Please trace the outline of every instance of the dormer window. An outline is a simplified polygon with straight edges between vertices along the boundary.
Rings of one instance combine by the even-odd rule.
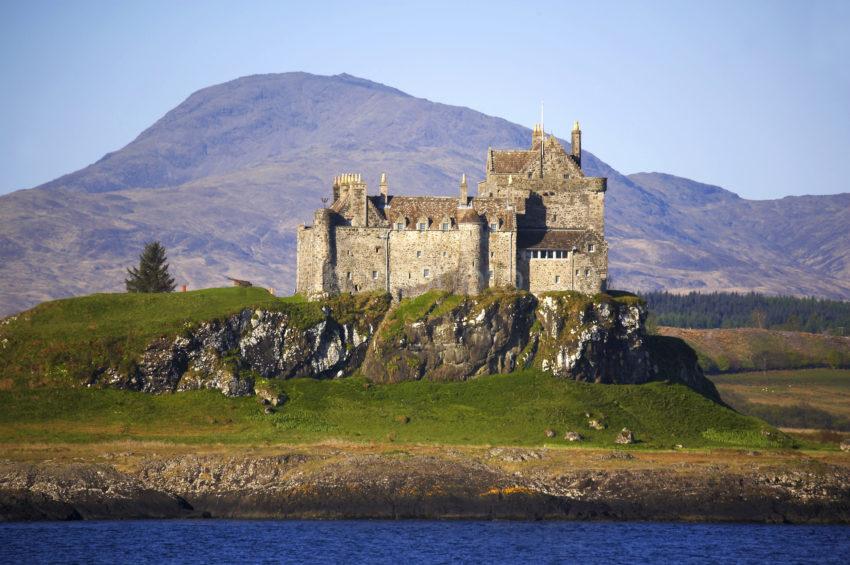
[[[493,231],[498,231],[498,222],[491,222],[490,225],[490,230]]]
[[[450,223],[448,222],[443,222],[441,226],[441,229],[444,231],[448,231],[450,228]]]
[[[419,222],[417,226],[417,229],[420,231],[425,231],[427,228],[427,223],[425,222]]]

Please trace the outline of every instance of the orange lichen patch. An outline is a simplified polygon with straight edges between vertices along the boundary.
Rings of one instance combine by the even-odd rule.
[[[525,495],[529,495],[534,494],[534,491],[526,487],[518,486],[511,486],[503,488],[494,487],[485,492],[480,494],[480,496],[506,496],[522,494]]]

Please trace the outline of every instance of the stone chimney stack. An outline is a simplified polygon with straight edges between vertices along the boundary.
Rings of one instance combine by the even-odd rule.
[[[460,188],[459,201],[458,203],[459,207],[466,207],[468,204],[468,186],[466,176],[464,172],[461,179]]]
[[[578,120],[576,120],[572,129],[571,142],[572,155],[576,158],[579,168],[581,165],[581,132]]]
[[[388,186],[387,177],[386,173],[381,173],[380,182],[380,191],[382,198],[384,207],[388,204],[388,197],[389,195],[388,190]]]
[[[544,138],[544,131],[542,123],[538,123],[533,126],[532,141],[532,146],[536,145],[538,142],[542,142]]]

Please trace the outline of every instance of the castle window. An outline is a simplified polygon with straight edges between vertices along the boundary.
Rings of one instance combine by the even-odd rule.
[[[499,222],[492,222],[491,221],[490,226],[491,231],[497,231],[499,226],[498,223]]]
[[[399,231],[403,230],[405,226],[403,222],[397,222],[395,225],[396,230],[400,230]]]
[[[490,253],[490,257],[492,258],[494,257],[494,253],[492,250]]]
[[[565,174],[564,172],[563,177],[565,180],[568,179],[568,175],[569,176],[566,172]]]
[[[447,256],[447,252],[445,251],[442,252],[442,257],[446,257]]]
[[[416,256],[417,258],[421,258],[422,252],[419,250],[416,251]]]
[[[487,274],[487,278],[492,280],[494,277],[494,273],[491,269]]]
[[[585,269],[585,276],[588,277],[590,276],[590,269]]]
[[[555,277],[555,284],[559,284],[560,282],[560,277],[561,276],[557,275]]]
[[[378,278],[378,272],[373,270],[372,273],[372,279],[374,280]]]
[[[353,279],[352,278],[352,274],[351,272],[347,272],[346,277],[349,280]]]
[[[447,222],[443,222],[442,225],[442,230],[444,231],[448,231],[450,228],[450,224]]]
[[[552,221],[555,222],[557,221],[557,214],[552,214]]]
[[[530,179],[532,178],[532,172],[529,171],[527,174],[527,178]]]
[[[381,248],[377,246],[375,248],[375,252],[378,253],[379,253]]]
[[[580,272],[577,268],[575,271],[575,275],[576,277],[580,276]]]
[[[588,244],[587,247],[588,252],[594,252],[595,248],[594,244]]]
[[[427,224],[424,222],[419,222],[418,225],[418,230],[421,231],[425,231],[427,228]]]
[[[430,276],[430,271],[427,267],[423,270],[423,274],[424,278],[429,278]]]

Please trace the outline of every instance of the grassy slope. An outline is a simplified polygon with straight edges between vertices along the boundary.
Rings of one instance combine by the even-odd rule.
[[[702,369],[708,373],[822,367],[850,367],[850,337],[840,337],[817,334],[748,328],[732,329],[688,329],[661,327],[658,332],[663,335],[682,338],[697,351]]]
[[[202,443],[298,443],[337,439],[368,442],[392,441],[457,444],[568,445],[562,438],[566,430],[578,431],[589,439],[582,445],[612,446],[616,433],[625,426],[633,430],[643,447],[668,448],[680,443],[689,448],[718,446],[777,447],[787,444],[782,436],[761,433],[770,428],[759,420],[737,414],[681,386],[658,383],[643,385],[596,385],[556,379],[546,374],[532,371],[507,375],[499,375],[455,383],[411,382],[389,385],[369,385],[357,377],[331,381],[296,379],[282,383],[290,400],[275,414],[265,415],[254,398],[230,399],[212,390],[157,396],[122,391],[60,388],[0,392],[0,443],[55,442],[87,442],[123,439]],[[588,429],[585,412],[608,423],[608,429],[597,431]],[[556,439],[545,438],[546,428],[557,430]]]
[[[808,369],[804,370],[758,372],[719,375],[712,377],[724,401],[742,412],[760,417],[775,425],[792,428],[821,429],[840,431],[850,431],[850,370]]]

